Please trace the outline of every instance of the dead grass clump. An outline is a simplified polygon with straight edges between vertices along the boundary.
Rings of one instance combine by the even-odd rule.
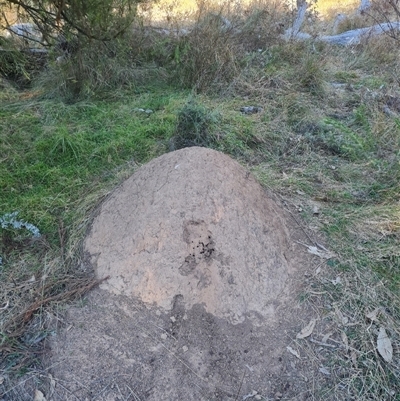
[[[194,100],[190,100],[178,113],[175,134],[171,141],[171,150],[178,150],[186,147],[197,146],[206,147],[210,146],[216,141],[212,133],[212,127],[216,121],[216,115],[206,108]]]
[[[232,18],[237,26],[236,37],[236,41],[244,49],[248,52],[264,50],[280,42],[279,35],[283,34],[285,28],[289,23],[290,16],[284,7],[270,2],[252,2],[239,14]]]
[[[158,81],[162,82],[164,74],[154,63],[162,57],[168,60],[167,54],[158,52],[154,44],[159,44],[156,32],[148,31],[138,25],[127,32],[122,36],[109,41],[96,41],[77,37],[73,52],[65,54],[55,52],[51,56],[52,61],[36,81],[37,86],[43,88],[46,94],[51,97],[60,97],[67,100],[76,100],[84,98],[94,97],[120,89],[126,89],[135,87],[157,76]]]
[[[324,392],[325,399],[332,400],[342,399],[369,400],[394,400],[399,390],[400,376],[400,364],[396,355],[400,337],[397,323],[400,318],[399,299],[389,290],[385,288],[388,283],[381,281],[372,273],[355,266],[348,266],[348,272],[332,268],[338,262],[333,260],[321,265],[332,271],[331,278],[323,277],[318,272],[313,280],[313,286],[308,295],[320,312],[319,320],[311,337],[306,341],[296,340],[305,358],[313,361],[315,367],[314,386]],[[383,332],[385,341],[394,350],[393,357],[385,360],[382,354],[380,339]]]
[[[40,266],[43,255],[35,261],[29,253],[24,252],[19,255],[19,261],[10,259],[9,263],[13,269],[1,269],[0,274],[0,371],[18,373],[22,369],[30,365],[37,355],[43,352],[43,341],[51,332],[50,323],[45,312],[49,306],[80,298],[101,282],[86,274],[79,274],[75,271],[65,272],[58,270],[64,264],[56,257],[44,267]],[[35,270],[31,264],[37,264],[36,273],[31,274]],[[47,252],[45,258],[51,257],[51,252]]]
[[[357,14],[356,14],[352,16],[347,16],[341,20],[341,21],[336,24],[336,32],[334,33],[338,34],[352,30],[363,28],[371,26],[374,22],[372,18],[367,18],[364,16]]]
[[[233,29],[226,20],[221,13],[207,13],[201,14],[194,28],[184,37],[180,39],[175,50],[174,59],[174,63],[176,67],[176,73],[175,77],[183,86],[187,87],[194,88],[198,91],[211,90],[215,84],[228,82],[232,80],[234,76],[238,74],[239,68],[239,60],[238,60],[233,39]]]
[[[381,35],[381,36],[369,39],[367,43],[362,47],[363,51],[361,57],[366,58],[364,62],[375,68],[379,68],[381,72],[383,67],[389,74],[393,75],[393,71],[397,71],[400,67],[400,63],[399,59],[400,55],[400,43],[387,35]]]
[[[173,51],[170,57],[172,62],[171,67],[175,70],[174,77],[182,86],[193,88],[198,91],[215,91],[234,80],[240,73],[246,61],[245,57],[256,51],[262,51],[279,42],[279,36],[288,17],[285,8],[269,1],[261,2],[252,2],[246,5],[226,3],[222,3],[217,7],[208,1],[200,1],[198,5],[198,9],[183,21],[173,19],[165,21],[169,39],[173,46]]]

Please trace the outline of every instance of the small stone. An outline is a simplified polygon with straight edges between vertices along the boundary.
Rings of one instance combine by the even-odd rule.
[[[258,113],[262,111],[262,108],[257,106],[244,106],[246,107],[241,107],[240,110],[243,114],[253,114]]]
[[[283,394],[279,392],[275,393],[275,399],[279,400],[280,399],[282,398]]]
[[[183,352],[187,352],[188,351],[188,347],[187,346],[183,346],[182,348]]]
[[[171,316],[170,319],[173,323],[176,322],[176,318],[173,316]]]
[[[166,338],[167,340],[167,335],[168,334],[165,333],[161,334],[161,339],[165,340]]]
[[[262,399],[261,395],[255,395],[254,399],[257,400],[261,400]]]

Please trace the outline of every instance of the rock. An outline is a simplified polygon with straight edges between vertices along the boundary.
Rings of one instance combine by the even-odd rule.
[[[257,106],[244,106],[246,107],[241,107],[240,110],[243,114],[254,114],[258,113],[262,111],[262,108]]]

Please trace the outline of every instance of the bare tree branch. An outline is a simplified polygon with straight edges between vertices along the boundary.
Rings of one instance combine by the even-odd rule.
[[[297,0],[297,15],[294,22],[292,27],[287,30],[286,29],[285,35],[284,35],[286,39],[289,39],[297,37],[299,35],[300,29],[304,21],[306,15],[306,11],[308,7],[308,3],[304,0]]]

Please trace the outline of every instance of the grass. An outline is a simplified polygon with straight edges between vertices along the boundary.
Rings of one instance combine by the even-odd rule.
[[[398,70],[399,47],[386,38],[346,49],[310,43],[281,43],[276,36],[259,51],[252,35],[245,48],[238,46],[234,32],[219,34],[210,22],[205,37],[218,39],[218,46],[228,45],[224,53],[204,42],[204,48],[190,46],[202,40],[202,32],[188,39],[188,48],[181,40],[162,38],[168,45],[169,62],[159,66],[133,65],[133,71],[124,72],[121,84],[110,89],[104,74],[106,86],[94,81],[95,93],[85,89],[83,96],[72,99],[61,90],[49,90],[49,83],[62,87],[63,77],[50,70],[47,84],[43,75],[39,86],[21,90],[2,81],[0,95],[0,214],[19,212],[18,218],[38,227],[42,235],[36,240],[24,229],[0,229],[0,315],[0,372],[22,372],[38,363],[36,353],[41,350],[42,339],[51,334],[50,313],[69,299],[79,298],[97,282],[81,260],[80,245],[96,204],[140,165],[170,150],[171,141],[180,147],[194,144],[211,147],[229,154],[250,168],[261,183],[283,198],[311,237],[325,236],[325,245],[336,257],[321,262],[321,272],[314,271],[304,298],[315,307],[321,317],[317,327],[321,336],[331,327],[332,338],[339,346],[332,351],[323,352],[307,341],[300,344],[317,370],[323,362],[331,371],[330,380],[315,379],[315,392],[329,399],[396,400],[400,391],[398,346],[400,314],[400,110],[396,109],[400,83],[392,72]],[[392,363],[385,363],[376,350],[376,338],[380,327],[386,327],[396,352]],[[220,54],[218,71],[198,71]],[[152,71],[136,82],[126,84],[126,80],[147,68]],[[246,115],[239,110],[244,106],[262,107],[258,113]],[[160,57],[158,44],[155,38],[156,47],[148,49],[148,56]],[[365,316],[378,307],[380,312],[374,321]],[[175,74],[177,63],[183,75],[179,80]],[[191,54],[196,56],[197,67],[189,62]],[[224,69],[225,56],[230,64]],[[319,213],[312,213],[317,204]]]

